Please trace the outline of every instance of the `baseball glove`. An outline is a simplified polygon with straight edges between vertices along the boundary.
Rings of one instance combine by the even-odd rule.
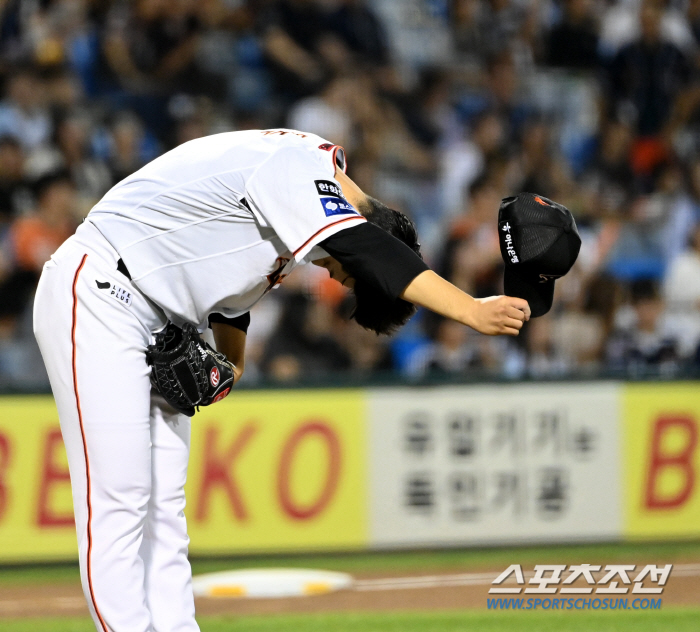
[[[150,379],[152,386],[178,411],[190,417],[194,415],[196,407],[209,405],[222,399],[227,396],[234,381],[233,364],[229,362],[223,354],[215,351],[210,345],[203,341],[194,326],[188,323],[181,328],[170,322],[164,330],[155,335],[155,344],[148,346],[146,350],[146,362],[152,368]]]

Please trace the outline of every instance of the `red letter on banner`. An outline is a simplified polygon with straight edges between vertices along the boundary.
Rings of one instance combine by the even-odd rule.
[[[322,512],[331,499],[336,490],[339,478],[341,459],[341,452],[340,443],[336,434],[328,425],[320,422],[310,422],[298,428],[289,438],[283,448],[278,470],[277,483],[279,500],[284,511],[291,517],[298,520],[306,520]],[[325,441],[328,457],[328,467],[325,483],[317,499],[308,506],[301,506],[292,498],[289,477],[295,453],[300,443],[309,435],[317,435]]]
[[[65,527],[74,525],[74,519],[72,514],[54,514],[50,506],[51,491],[55,485],[65,484],[70,486],[70,477],[68,469],[59,467],[55,460],[56,448],[63,448],[63,443],[60,430],[54,429],[47,434],[44,447],[43,462],[43,470],[40,485],[37,520],[37,524],[42,527]]]
[[[6,484],[6,474],[9,467],[11,454],[10,447],[10,442],[7,436],[3,434],[0,434],[0,520],[1,522],[7,508],[8,500],[8,492]]]
[[[248,515],[240,493],[232,474],[235,460],[257,430],[255,426],[249,424],[243,428],[225,453],[219,455],[214,452],[219,441],[217,428],[212,426],[208,427],[206,432],[203,465],[204,469],[201,486],[198,496],[195,517],[196,521],[204,521],[208,514],[210,492],[214,486],[222,486],[230,501],[235,517],[242,521],[247,519]]]
[[[693,459],[698,440],[697,433],[697,425],[694,419],[686,416],[660,417],[654,424],[646,490],[645,504],[648,509],[667,509],[679,507],[685,503],[691,495],[695,480],[695,472],[693,466]],[[660,497],[657,488],[657,480],[667,468],[674,468],[683,474],[684,480],[683,486],[675,495],[668,497]],[[671,430],[680,429],[685,433],[685,442],[681,449],[672,453],[665,453],[662,447],[664,439]]]

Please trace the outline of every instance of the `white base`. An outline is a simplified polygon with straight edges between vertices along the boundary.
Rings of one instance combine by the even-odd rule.
[[[305,569],[272,568],[274,569],[250,569],[218,572],[200,575],[193,578],[193,589],[195,597],[227,597],[276,598],[305,596],[323,594],[352,587],[354,580],[350,575],[345,573]]]

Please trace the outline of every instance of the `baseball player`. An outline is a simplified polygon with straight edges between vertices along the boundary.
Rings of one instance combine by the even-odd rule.
[[[223,399],[243,374],[246,331],[251,307],[299,264],[310,262],[327,268],[332,278],[353,289],[356,300],[355,318],[360,325],[384,335],[403,325],[418,304],[486,334],[517,335],[530,313],[526,300],[507,296],[473,299],[428,269],[420,256],[414,225],[404,216],[364,194],[347,175],[343,149],[313,134],[281,129],[225,133],[190,141],[158,158],[112,188],[45,265],[35,298],[34,327],[55,397],[70,468],[82,583],[92,617],[99,632],[196,631],[184,507],[191,417],[197,407]],[[212,327],[217,351],[202,342],[198,333]]]

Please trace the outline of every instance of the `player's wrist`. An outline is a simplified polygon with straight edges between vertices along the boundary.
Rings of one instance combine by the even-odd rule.
[[[462,307],[460,321],[463,324],[473,329],[478,330],[479,318],[480,312],[482,308],[481,304],[478,300],[467,294]]]

